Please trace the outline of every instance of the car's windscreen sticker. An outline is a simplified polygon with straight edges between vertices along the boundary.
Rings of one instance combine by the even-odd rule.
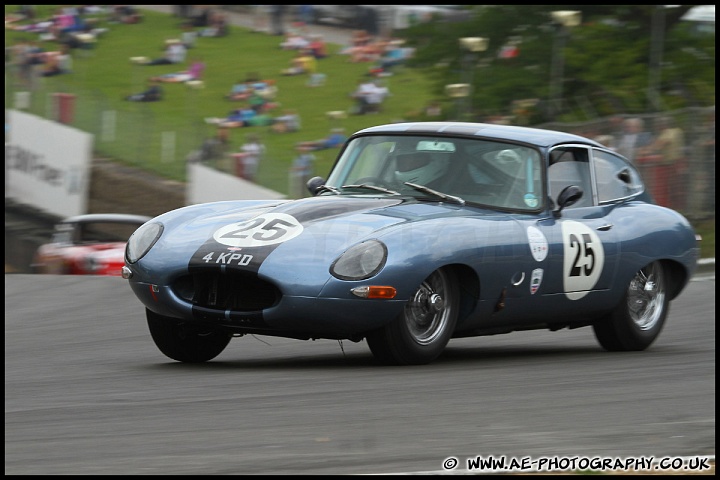
[[[562,226],[562,233],[564,257],[563,264],[563,276],[564,288],[567,298],[574,300],[584,297],[596,284],[603,270],[604,264],[604,248],[596,232],[580,222],[570,221],[563,221]]]

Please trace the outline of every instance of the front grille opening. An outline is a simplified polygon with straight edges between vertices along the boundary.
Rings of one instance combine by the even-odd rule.
[[[280,291],[272,284],[252,275],[232,273],[198,272],[178,278],[171,286],[176,295],[193,304],[204,308],[245,312],[259,311],[276,305],[281,297]]]

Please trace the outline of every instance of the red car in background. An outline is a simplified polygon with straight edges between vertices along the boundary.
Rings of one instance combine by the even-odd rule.
[[[35,273],[81,275],[99,275],[120,276],[124,261],[125,244],[134,230],[152,218],[147,216],[128,214],[108,213],[104,214],[87,214],[65,218],[57,224],[50,242],[39,247],[33,259],[32,268]]]

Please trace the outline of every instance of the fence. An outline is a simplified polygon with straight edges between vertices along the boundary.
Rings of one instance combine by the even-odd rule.
[[[667,126],[672,125],[680,129],[682,142],[676,154],[668,147],[658,150],[650,146],[642,147],[637,150],[634,161],[655,201],[660,204],[675,209],[691,219],[715,218],[715,106],[704,108],[698,107],[646,115],[619,115],[576,124],[560,123],[547,123],[539,127],[574,133],[597,140],[609,147],[619,151],[630,158],[631,154],[623,150],[621,143],[623,134],[622,125],[629,119],[636,119],[641,124],[639,135],[645,133],[647,138],[653,141],[660,137]]]
[[[128,102],[119,109],[110,106],[110,102],[102,92],[85,89],[77,90],[68,84],[54,85],[52,89],[45,85],[44,79],[38,78],[32,88],[22,87],[6,82],[5,99],[6,106],[65,123],[94,135],[95,139],[94,146],[97,155],[121,160],[125,163],[144,168],[170,178],[181,181],[185,179],[185,162],[188,152],[198,148],[207,132],[205,125],[200,123],[190,114],[173,125],[159,125],[149,104],[142,102]],[[188,91],[188,96],[192,95],[193,91]]]
[[[12,82],[6,82],[5,99],[7,105],[41,116],[65,122],[95,135],[95,150],[97,155],[118,159],[127,164],[149,170],[174,180],[185,181],[186,163],[190,156],[204,155],[203,162],[230,173],[234,171],[225,148],[208,148],[207,141],[215,136],[214,128],[207,125],[193,110],[195,91],[187,89],[186,115],[172,125],[159,125],[149,105],[143,102],[129,102],[118,110],[111,109],[109,100],[100,92],[73,90],[70,85],[56,85],[51,89],[39,78],[32,89],[18,87]],[[638,156],[635,160],[650,192],[658,203],[676,209],[692,219],[715,218],[715,106],[633,116],[642,121],[651,137],[656,139],[660,132],[661,117],[670,117],[683,132],[682,161],[667,164],[667,152],[652,152]],[[615,116],[579,123],[546,123],[538,127],[569,132],[596,139],[610,147],[619,147],[619,123],[631,116]],[[291,170],[274,174],[288,177],[288,191],[292,197],[305,195],[304,177]],[[267,155],[276,153],[269,149]]]

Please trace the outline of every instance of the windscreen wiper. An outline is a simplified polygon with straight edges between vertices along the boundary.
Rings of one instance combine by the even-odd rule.
[[[339,189],[335,187],[327,185],[322,185],[317,188],[316,193],[326,192],[324,191],[330,192],[334,194],[339,194],[341,193]]]
[[[465,200],[460,197],[455,196],[443,193],[432,189],[426,186],[412,183],[410,182],[404,182],[404,184],[409,186],[419,191],[433,195],[442,199],[451,201],[460,205],[465,205]]]
[[[350,185],[344,185],[340,188],[362,188],[371,189],[377,191],[394,195],[400,195],[399,192],[394,191],[386,188],[374,185],[364,184],[352,184]]]

